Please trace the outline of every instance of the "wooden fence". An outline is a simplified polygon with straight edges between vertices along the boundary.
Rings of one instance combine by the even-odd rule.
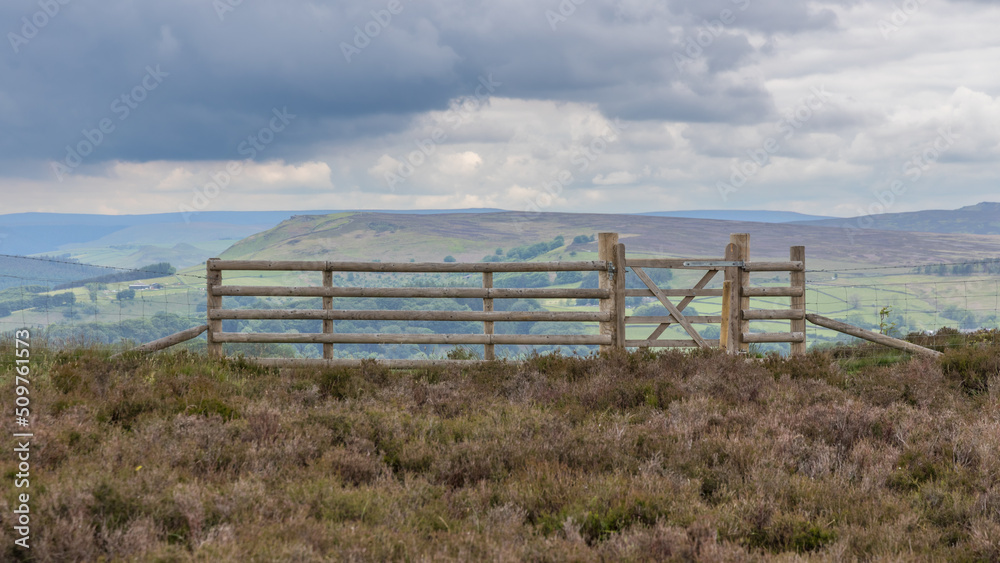
[[[732,353],[746,351],[750,343],[791,342],[793,355],[805,352],[804,247],[792,247],[789,262],[749,262],[749,234],[733,235],[723,257],[680,259],[626,259],[626,250],[616,233],[600,233],[598,243],[598,261],[494,263],[395,263],[328,261],[238,261],[210,259],[207,264],[208,351],[215,356],[222,356],[224,343],[310,343],[323,345],[323,359],[258,359],[261,364],[282,366],[355,365],[361,360],[334,359],[334,347],[338,344],[394,344],[483,345],[485,361],[496,359],[495,345],[599,345],[603,351],[628,347],[721,347]],[[482,287],[333,287],[334,272],[455,273],[482,274]],[[334,333],[334,321],[338,320],[395,321],[472,321],[484,323],[482,334],[424,334]],[[473,298],[482,300],[482,311],[355,310],[333,309],[333,298],[399,298],[418,299]],[[598,272],[598,288],[549,288],[525,289],[493,287],[493,274],[515,272],[567,272]],[[222,285],[224,271],[271,271],[322,272],[323,286],[302,287]],[[494,311],[495,299],[599,299],[598,312]],[[248,333],[223,331],[223,320],[322,320],[322,333]],[[600,324],[598,334],[496,334],[495,322],[595,322]],[[224,296],[285,297],[322,297],[323,309],[224,309]],[[690,289],[660,289],[645,272],[646,268],[661,268],[706,270],[706,274]],[[639,317],[626,315],[626,297],[655,297],[671,314],[660,317]],[[685,316],[682,311],[699,296],[722,297],[723,307],[721,316]],[[750,272],[791,272],[790,287],[749,287]],[[751,320],[790,320],[788,333],[756,333],[748,331]],[[787,296],[792,299],[788,310],[752,309],[750,298]],[[656,324],[653,334],[642,340],[626,340],[626,325]],[[382,360],[392,367],[413,367],[457,362],[461,360]],[[717,341],[703,338],[692,326],[700,323],[719,324],[721,336]],[[670,325],[679,324],[691,339],[671,340],[659,338]],[[646,289],[626,289],[625,272],[628,268],[646,284]],[[722,288],[707,287],[721,270],[724,277]],[[675,305],[670,299],[683,298]]]

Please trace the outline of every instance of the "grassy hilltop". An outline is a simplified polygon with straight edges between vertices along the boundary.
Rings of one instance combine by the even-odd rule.
[[[995,561],[1000,559],[1000,352],[995,342],[984,347],[950,350],[942,361],[916,359],[882,367],[842,368],[833,355],[814,353],[805,358],[750,361],[713,352],[617,355],[603,358],[538,357],[522,363],[392,373],[373,364],[357,370],[304,371],[281,375],[237,361],[216,361],[187,352],[110,360],[102,350],[33,350],[32,550],[14,551],[11,527],[0,528],[3,561],[306,561],[325,560],[670,561],[905,560]],[[14,349],[0,344],[3,389],[12,389]],[[13,455],[0,456],[5,480],[16,471]],[[9,413],[14,393],[5,393],[2,408]],[[5,488],[3,499],[10,506],[14,491]]]
[[[409,261],[439,261],[450,254],[460,261],[478,261],[499,247],[506,248],[564,236],[568,242],[576,235],[618,231],[630,254],[661,256],[722,257],[731,232],[751,233],[751,259],[787,259],[789,246],[805,245],[809,263],[826,267],[879,266],[955,261],[996,255],[1000,246],[1000,236],[884,231],[858,231],[843,228],[666,217],[603,214],[531,213],[510,212],[415,215],[366,212],[295,216],[266,231],[245,238],[224,252],[221,257],[231,259],[301,259]],[[596,242],[567,250],[596,252]]]

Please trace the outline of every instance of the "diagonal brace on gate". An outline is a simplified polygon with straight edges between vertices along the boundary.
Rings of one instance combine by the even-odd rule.
[[[653,293],[670,313],[672,317],[676,320],[701,348],[705,348],[709,345],[685,318],[680,311],[650,277],[646,274],[642,268],[633,266],[632,270]],[[707,273],[708,280],[702,279],[707,284],[716,271],[714,270]],[[684,304],[685,308],[690,301]]]
[[[693,288],[695,290],[703,289],[710,283],[719,270],[709,270]],[[672,323],[666,322],[660,324],[646,340],[656,340],[661,336]],[[678,311],[682,311],[696,298],[692,295],[684,297],[685,298],[677,304]]]

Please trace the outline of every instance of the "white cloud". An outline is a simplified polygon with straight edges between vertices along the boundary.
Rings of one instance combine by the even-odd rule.
[[[626,171],[616,171],[606,175],[600,174],[596,175],[592,180],[594,184],[601,185],[615,185],[630,184],[635,182],[637,178],[636,175]]]

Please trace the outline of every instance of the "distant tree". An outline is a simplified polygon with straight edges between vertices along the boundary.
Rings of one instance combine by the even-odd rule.
[[[455,262],[457,261],[456,258],[451,255],[449,255],[444,258],[444,262]]]
[[[501,254],[502,256],[504,252],[502,248],[498,247],[495,251],[495,255],[500,256]]]
[[[134,300],[135,294],[135,290],[131,289],[127,289],[125,290],[121,290],[116,293],[116,298],[118,301],[129,300]]]
[[[555,281],[556,284],[567,284],[571,283],[580,282],[583,280],[583,274],[578,271],[565,271],[563,272],[559,272],[556,274]]]

